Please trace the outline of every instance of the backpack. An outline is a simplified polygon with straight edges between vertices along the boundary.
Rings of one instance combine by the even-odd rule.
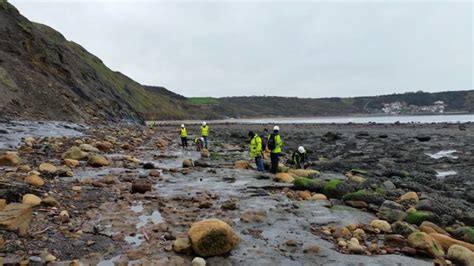
[[[271,134],[269,139],[267,145],[270,150],[272,150],[276,148],[275,135],[276,134]]]

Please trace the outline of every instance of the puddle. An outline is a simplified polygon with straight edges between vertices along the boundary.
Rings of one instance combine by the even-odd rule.
[[[16,147],[20,142],[22,138],[30,136],[35,138],[50,137],[73,136],[79,136],[83,134],[79,131],[87,128],[73,123],[52,121],[44,122],[16,121],[12,121],[5,123],[0,123],[0,127],[6,131],[6,134],[0,134],[0,149],[12,149]]]
[[[138,213],[142,212],[144,208],[143,209],[143,204],[144,203],[140,202],[136,205],[134,205],[130,207],[130,208],[133,212]]]
[[[110,258],[112,259],[104,260],[100,261],[97,265],[98,266],[114,266],[116,261],[117,262],[120,259],[121,255],[117,255],[117,256]]]
[[[427,153],[425,153],[425,154],[434,159],[439,159],[444,157],[446,158],[457,159],[458,157],[451,154],[458,152],[456,151],[458,150],[444,150],[433,154]]]
[[[233,186],[242,186],[247,184],[251,182],[250,180],[240,180],[236,181],[230,184]]]
[[[142,227],[145,226],[150,220],[153,224],[157,224],[164,221],[163,220],[163,219],[160,212],[158,211],[153,211],[152,213],[148,215],[146,214],[141,215],[137,218],[139,218],[140,222],[137,223],[136,226],[137,229]],[[143,206],[142,209],[143,211]]]
[[[126,236],[124,239],[127,243],[133,247],[137,247],[141,245],[144,241],[143,234],[137,234],[134,236]]]
[[[81,169],[79,169],[75,170],[73,178],[74,178],[80,181],[86,178],[97,179],[99,179],[103,177],[111,175],[114,176],[118,176],[123,173],[127,171],[129,169],[121,168],[106,168],[100,169],[89,167]]]
[[[451,171],[435,171],[437,172],[436,177],[441,178],[443,178],[447,176],[455,175],[458,173],[455,171],[449,170]]]

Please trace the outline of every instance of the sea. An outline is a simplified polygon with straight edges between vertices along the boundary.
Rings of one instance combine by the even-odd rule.
[[[207,121],[210,123],[225,123],[248,124],[329,124],[333,123],[340,124],[355,123],[360,124],[367,123],[390,124],[398,122],[401,123],[461,123],[474,122],[474,114],[441,114],[439,115],[393,115],[355,116],[345,116],[323,117],[282,117],[260,118],[251,118],[215,120]],[[182,123],[189,124],[198,124],[202,122],[199,120],[174,120],[172,121],[151,121],[147,123],[151,123],[155,122],[158,124],[178,124]]]

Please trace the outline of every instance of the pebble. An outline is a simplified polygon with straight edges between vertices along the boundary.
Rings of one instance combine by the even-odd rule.
[[[200,257],[195,257],[192,261],[192,266],[205,266],[206,264],[206,263],[205,259],[204,259]]]

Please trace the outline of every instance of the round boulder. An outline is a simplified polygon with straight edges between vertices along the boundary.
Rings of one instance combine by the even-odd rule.
[[[228,253],[237,246],[240,240],[239,237],[228,224],[218,219],[207,219],[192,224],[190,229],[188,232],[192,247],[195,253],[201,256],[205,257],[222,255]]]
[[[93,167],[100,167],[107,166],[109,165],[109,161],[103,156],[99,155],[93,155],[89,158],[88,163],[89,165]]]

